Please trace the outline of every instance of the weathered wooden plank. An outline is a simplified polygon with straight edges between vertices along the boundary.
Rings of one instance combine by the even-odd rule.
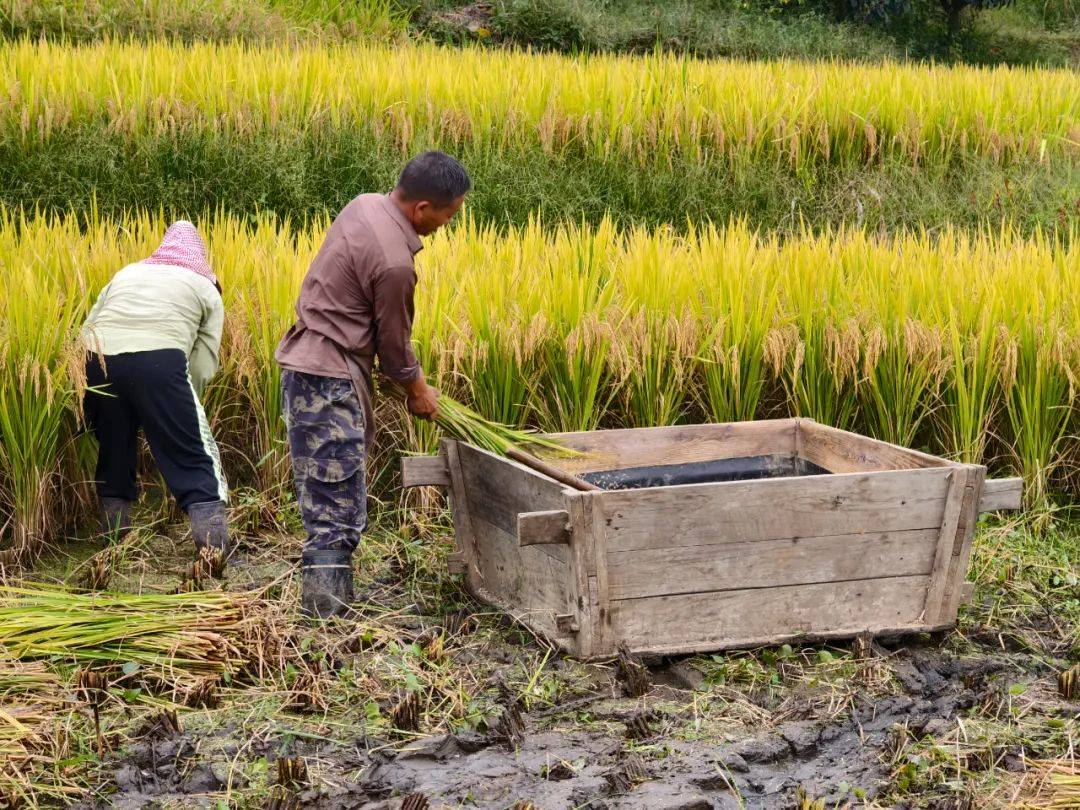
[[[567,511],[561,509],[518,513],[517,534],[519,546],[569,544],[571,536],[571,530],[570,517]]]
[[[550,435],[568,446],[588,454],[580,457],[545,459],[551,464],[576,475],[584,472],[759,455],[794,454],[794,419],[780,419],[718,424],[688,425],[648,428],[591,431]]]
[[[804,458],[834,473],[846,473],[864,471],[902,470],[951,466],[951,462],[944,459],[807,420],[801,420],[798,428],[801,435],[801,452]]]
[[[568,566],[536,547],[519,547],[515,536],[474,514],[473,520],[478,539],[478,564],[482,572],[485,598],[492,601],[516,619],[554,640],[562,634],[556,625],[555,616],[575,612],[570,572]],[[563,646],[572,651],[574,646],[571,639]]]
[[[618,640],[611,635],[610,596],[611,581],[607,558],[607,532],[604,523],[603,512],[599,499],[604,495],[591,493],[583,497],[586,505],[593,545],[593,566],[590,570],[590,592],[594,599],[594,628],[591,649],[591,655],[611,654],[615,652]]]
[[[525,512],[564,509],[565,486],[513,461],[499,457],[471,445],[459,444],[458,449],[461,460],[463,482],[472,514],[481,517],[507,534],[516,537],[518,526],[518,514]],[[550,545],[543,547],[543,551],[565,563],[567,556],[565,547]]]
[[[475,593],[483,591],[482,573],[477,562],[476,538],[473,529],[468,497],[458,451],[460,445],[455,440],[443,439],[440,443],[442,454],[446,456],[447,466],[451,479],[449,498],[455,534],[455,550],[461,557],[468,587]]]
[[[886,532],[941,527],[949,468],[865,473],[703,484],[595,493],[609,552],[775,539]]]
[[[571,600],[576,613],[575,654],[587,658],[594,654],[595,639],[598,629],[597,602],[595,596],[595,575],[590,573],[596,570],[595,532],[592,524],[591,501],[588,495],[572,493],[566,496],[566,506],[571,526],[570,545],[571,556],[568,562],[568,579],[571,584]]]
[[[906,531],[876,532],[818,537],[772,539],[746,542],[609,552],[607,571],[612,599],[624,599],[695,592],[748,589],[905,575],[927,575],[931,572],[939,531],[932,528]]]
[[[977,505],[980,501],[985,481],[986,468],[982,466],[973,466],[969,474],[960,521],[952,551],[952,559],[940,610],[937,617],[937,622],[951,624],[955,623],[959,604],[970,600],[970,595],[965,596],[966,576],[970,558],[974,533],[978,517]]]
[[[968,480],[969,470],[965,466],[950,470],[949,490],[945,505],[924,605],[923,620],[934,624],[940,617],[942,606],[941,602],[947,583],[952,562],[952,552],[960,522]]]
[[[984,482],[981,496],[978,502],[978,513],[1002,510],[1016,510],[1022,508],[1023,479],[1018,477],[1011,478],[988,479]]]
[[[767,640],[767,644],[796,640],[805,635],[833,634],[838,636],[905,628],[919,628],[928,579],[925,575],[887,578],[745,590],[700,593],[613,601],[611,607],[613,633],[633,649],[642,651],[669,650],[719,649],[731,645],[742,645],[751,640]]]
[[[451,480],[446,458],[440,455],[434,456],[402,456],[401,461],[402,487],[407,488],[421,486],[450,486]]]

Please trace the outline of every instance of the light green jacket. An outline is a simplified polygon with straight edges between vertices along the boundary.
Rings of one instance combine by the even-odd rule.
[[[122,268],[101,291],[82,328],[83,338],[88,350],[108,355],[173,348],[182,350],[188,358],[188,370],[194,389],[201,396],[209,379],[217,372],[224,313],[220,294],[210,280],[188,269],[162,265],[152,265],[139,262]]]

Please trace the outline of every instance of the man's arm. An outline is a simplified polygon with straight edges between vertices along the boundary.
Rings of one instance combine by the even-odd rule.
[[[382,374],[404,386],[407,393],[407,406],[410,412],[421,418],[432,419],[438,415],[437,390],[427,384],[422,370],[413,350],[411,338],[414,309],[413,300],[416,278],[415,270],[410,265],[380,269],[373,278],[374,302],[373,311],[376,329],[376,350]]]

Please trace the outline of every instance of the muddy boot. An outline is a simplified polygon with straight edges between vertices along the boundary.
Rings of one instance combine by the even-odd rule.
[[[198,550],[206,548],[219,552],[223,559],[227,559],[230,552],[225,505],[221,500],[192,504],[188,510],[192,536]]]
[[[301,563],[301,612],[310,618],[323,619],[347,613],[353,600],[351,553],[343,550],[303,551]]]
[[[99,512],[101,532],[111,541],[120,541],[131,529],[131,523],[130,516],[131,502],[123,499],[107,497],[100,498]]]

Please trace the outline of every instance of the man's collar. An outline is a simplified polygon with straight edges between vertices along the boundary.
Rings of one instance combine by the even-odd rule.
[[[394,201],[391,199],[389,194],[384,194],[382,198],[382,203],[392,218],[401,229],[406,240],[410,252],[414,255],[422,249],[423,245],[411,222],[406,217]]]

